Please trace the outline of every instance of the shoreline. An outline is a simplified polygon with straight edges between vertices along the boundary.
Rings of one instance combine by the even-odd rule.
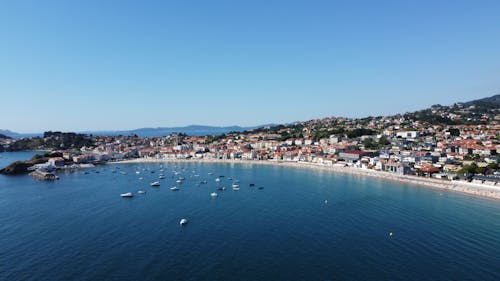
[[[418,185],[446,191],[452,191],[474,196],[492,199],[500,200],[500,186],[492,186],[467,182],[444,180],[407,175],[400,175],[387,172],[365,169],[349,167],[328,166],[307,162],[291,162],[260,160],[232,160],[210,159],[167,159],[145,158],[137,158],[133,159],[106,163],[108,164],[147,163],[207,163],[212,164],[216,163],[235,164],[266,165],[278,166],[326,171],[334,173],[355,175],[360,176],[366,176],[403,183]]]

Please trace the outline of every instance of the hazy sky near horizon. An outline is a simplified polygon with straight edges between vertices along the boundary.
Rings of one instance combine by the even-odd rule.
[[[437,103],[446,104],[490,96],[500,92],[500,1],[272,1],[104,1],[98,0],[48,1],[0,1],[0,128],[21,132],[101,130],[180,126],[192,124],[217,125],[252,125],[289,122],[329,116],[361,117],[371,115],[384,115],[421,109]]]

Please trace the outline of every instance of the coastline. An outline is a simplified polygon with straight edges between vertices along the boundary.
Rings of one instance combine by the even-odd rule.
[[[454,181],[429,178],[407,175],[400,175],[387,172],[365,169],[350,167],[327,166],[319,164],[307,162],[290,162],[266,160],[232,160],[210,159],[167,159],[145,158],[134,158],[136,159],[125,160],[114,162],[108,162],[108,164],[143,163],[212,163],[241,164],[282,166],[305,169],[310,169],[326,171],[343,174],[347,174],[361,176],[368,176],[381,179],[422,186],[447,191],[452,191],[474,196],[493,199],[500,200],[500,186],[493,186],[453,180]]]

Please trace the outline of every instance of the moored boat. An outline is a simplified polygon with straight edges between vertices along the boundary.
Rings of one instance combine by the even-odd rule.
[[[120,194],[121,197],[128,198],[126,197],[130,198],[128,197],[133,197],[133,193],[129,192],[128,193],[124,193]]]

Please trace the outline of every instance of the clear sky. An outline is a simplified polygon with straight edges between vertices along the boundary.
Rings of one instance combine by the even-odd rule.
[[[289,122],[329,116],[358,117],[398,113],[424,108],[437,103],[446,104],[494,95],[500,92],[500,1],[475,0],[425,1],[313,1],[232,0],[226,1],[128,1],[120,0],[0,1],[0,128],[23,132],[131,129],[142,127],[177,126],[193,124],[216,125],[252,125]]]

